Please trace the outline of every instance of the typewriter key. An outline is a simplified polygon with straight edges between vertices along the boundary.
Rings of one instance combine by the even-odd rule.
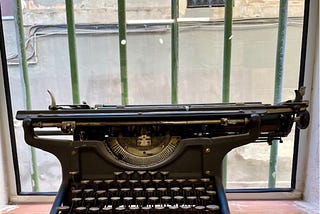
[[[149,197],[153,196],[155,192],[155,188],[151,187],[147,188],[146,187],[147,196]]]
[[[97,190],[98,190],[103,182],[102,180],[94,180],[93,183],[96,191]]]
[[[80,197],[82,192],[82,190],[80,189],[73,189],[72,192],[72,197]]]
[[[90,189],[92,188],[88,189],[84,189],[83,192],[85,197],[89,197],[94,195],[94,189]]]
[[[112,207],[104,207],[101,209],[101,213],[107,214],[111,214],[112,212]]]
[[[117,182],[119,188],[123,188],[125,183],[126,183],[126,180],[120,179],[115,181]]]
[[[203,206],[195,206],[194,208],[196,211],[196,213],[201,214],[205,211],[205,207]]]
[[[130,196],[130,188],[122,188],[120,190],[122,198],[123,197]]]
[[[141,211],[141,213],[144,214],[149,214],[151,209],[151,207],[150,207],[145,206],[141,208],[142,213]]]
[[[155,187],[158,188],[159,184],[163,181],[160,179],[153,179],[152,182],[153,182]]]
[[[127,180],[131,179],[133,174],[134,174],[134,171],[125,171],[126,178]]]
[[[212,214],[216,213],[219,209],[220,211],[220,207],[217,205],[208,205],[206,206],[207,210],[211,211]]]
[[[95,214],[99,213],[99,208],[97,207],[90,207],[88,211],[90,212],[88,213],[95,213]]]
[[[76,197],[71,199],[72,201],[72,207],[77,207],[81,206],[82,200],[82,198]]]
[[[138,206],[130,206],[129,209],[129,213],[132,214],[138,214],[140,209]]]
[[[202,205],[205,206],[207,205],[210,199],[210,197],[211,196],[203,195],[199,197]]]
[[[189,196],[191,192],[192,188],[193,187],[183,187],[182,190],[183,188],[183,193],[185,197]]]
[[[133,197],[124,197],[123,200],[125,207],[127,208],[131,205],[133,201]]]
[[[171,204],[172,197],[168,196],[162,196],[161,199],[161,203],[166,207]]]
[[[86,207],[90,207],[94,205],[95,199],[94,197],[88,197],[84,199],[84,200]]]
[[[181,179],[183,178],[179,179],[176,179],[176,180],[180,187],[183,187],[183,185],[186,181],[186,179]]]
[[[57,208],[58,214],[67,214],[69,212],[70,208],[69,206],[60,206],[58,207]]]
[[[205,192],[205,188],[203,187],[196,187],[195,190],[196,194],[198,197],[204,193]]]
[[[131,188],[137,187],[136,186],[138,182],[138,180],[136,180],[130,179],[129,182]]]
[[[138,207],[142,208],[140,207],[143,207],[146,200],[146,197],[136,197],[136,205],[137,203]]]
[[[156,174],[159,172],[155,171],[149,171],[149,175],[150,175],[152,180],[156,178]]]
[[[82,214],[86,213],[87,209],[86,207],[77,207],[76,209],[75,207],[75,212],[78,214]]]
[[[210,196],[210,200],[211,202],[215,202],[216,200],[215,195],[216,197],[216,191],[211,190],[207,190],[206,192],[208,196],[209,195]]]
[[[160,171],[160,173],[162,177],[163,180],[167,179],[169,174],[169,172],[167,171]]]
[[[179,195],[178,196],[174,196],[174,203],[178,205],[179,208],[183,203],[184,201],[184,197]]]
[[[112,184],[114,180],[108,179],[106,180],[104,180],[104,182],[107,186],[107,188],[109,188],[111,184]]]
[[[185,204],[179,207],[184,211],[182,212],[189,211],[190,211],[192,207],[189,205],[185,205]]]
[[[192,207],[196,206],[197,198],[196,196],[188,196],[187,199],[187,203],[191,205]]]
[[[106,195],[106,190],[97,190],[96,193],[96,197],[102,197]]]
[[[133,189],[134,196],[139,197],[143,196],[143,188],[138,187]]]
[[[175,205],[172,205],[167,208],[169,208],[169,212],[170,214],[174,214],[178,212],[179,208],[179,207]]]
[[[122,176],[123,172],[115,172],[113,173],[114,175],[115,180],[120,179],[121,179],[121,174]]]
[[[161,187],[159,188],[157,188],[157,195],[161,196],[160,197],[165,195],[167,190],[167,188]]]
[[[82,187],[83,188],[87,188],[88,184],[89,186],[90,180],[81,180],[80,183]]]
[[[150,180],[146,179],[142,179],[144,180],[141,180],[141,185],[142,183],[143,188],[147,188],[149,183],[150,183]]]
[[[146,175],[146,171],[137,171],[138,175],[139,175],[139,179],[142,180],[143,180],[145,175]]]
[[[103,207],[107,204],[108,198],[106,197],[99,197],[97,198],[99,207]]]
[[[168,189],[169,187],[170,189],[171,185],[172,181],[173,183],[173,179],[165,179],[164,181]]]
[[[159,197],[150,197],[148,198],[149,204],[150,204],[152,208],[154,208],[156,204],[159,200]]]
[[[123,207],[117,207],[113,210],[115,210],[115,213],[120,214],[124,214],[126,209]]]
[[[114,208],[119,206],[121,198],[119,197],[112,197],[110,198],[112,205],[113,209]]]
[[[111,197],[117,196],[118,190],[117,188],[111,188],[109,189],[108,190],[108,196]]]
[[[180,188],[178,187],[172,187],[171,189],[170,187],[172,197],[173,197],[179,194],[179,192]]]

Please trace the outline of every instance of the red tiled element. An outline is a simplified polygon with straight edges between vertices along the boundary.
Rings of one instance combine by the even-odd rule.
[[[259,200],[255,201],[249,201],[229,201],[229,205],[231,214],[271,214],[269,213],[276,214],[315,214],[315,212],[309,212],[304,210],[300,207],[293,201],[263,201]],[[7,211],[0,211],[0,214],[48,214],[51,208],[51,204],[24,204],[22,205],[18,205],[15,209]]]

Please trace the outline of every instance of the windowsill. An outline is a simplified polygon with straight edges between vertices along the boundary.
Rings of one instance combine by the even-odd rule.
[[[319,213],[319,211],[310,207],[306,206],[303,201],[279,200],[278,201],[272,200],[230,200],[229,203],[230,210],[232,214],[265,214],[269,213],[278,214],[284,213],[301,214],[315,214]],[[42,204],[38,203],[36,204],[31,204],[11,205],[0,207],[0,213],[7,214],[15,214],[28,213],[30,214],[35,213],[40,214],[44,214],[49,212],[52,204],[44,203]]]

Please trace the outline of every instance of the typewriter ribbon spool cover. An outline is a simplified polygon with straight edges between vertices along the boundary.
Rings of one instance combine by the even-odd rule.
[[[219,213],[228,214],[229,210],[223,187],[221,183],[222,161],[225,155],[234,148],[253,142],[266,142],[270,143],[275,139],[281,139],[289,134],[294,123],[301,129],[307,128],[309,121],[308,102],[302,100],[303,90],[296,90],[296,99],[273,105],[257,103],[235,103],[175,105],[140,105],[116,106],[103,105],[92,107],[85,105],[57,105],[54,99],[48,110],[18,111],[16,118],[23,121],[26,142],[30,145],[51,153],[57,157],[61,163],[63,180],[50,213],[180,213]],[[57,140],[42,136],[41,129],[49,127],[59,128],[58,134],[68,134],[73,136],[73,140]]]

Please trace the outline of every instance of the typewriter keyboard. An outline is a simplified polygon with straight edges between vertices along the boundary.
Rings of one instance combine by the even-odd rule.
[[[56,208],[59,214],[70,214],[105,213],[109,214],[143,213],[147,214],[151,213],[204,213],[213,214],[220,213],[220,208],[217,200],[214,182],[209,178],[170,178],[168,171],[125,171],[121,172],[114,172],[112,179],[88,180],[72,181],[71,187],[69,191],[70,198],[68,203]]]

